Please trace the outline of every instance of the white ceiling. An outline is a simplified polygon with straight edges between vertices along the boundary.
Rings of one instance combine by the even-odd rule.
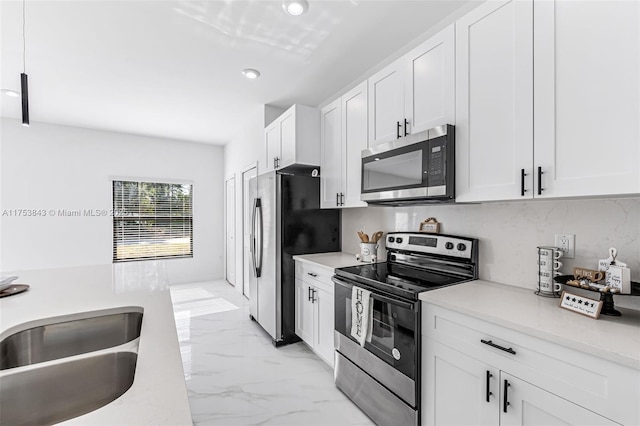
[[[305,15],[294,17],[283,13],[280,1],[263,0],[177,1],[86,0],[80,1],[38,1],[26,0],[26,71],[29,76],[30,117],[32,123],[43,122],[217,144],[227,143],[246,121],[244,113],[257,105],[270,104],[285,108],[294,103],[316,106],[417,37],[463,4],[466,0],[379,1],[373,0],[309,0],[309,10]],[[0,4],[1,42],[0,87],[19,91],[22,68],[22,1],[2,0]],[[2,95],[0,116],[20,118],[20,100]],[[247,80],[240,72],[245,68],[258,68],[263,75],[257,80]]]

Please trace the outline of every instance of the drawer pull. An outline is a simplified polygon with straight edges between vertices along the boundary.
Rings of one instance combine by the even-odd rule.
[[[307,274],[315,278],[319,275],[314,273],[308,272]]]
[[[510,386],[509,382],[505,379],[504,382],[503,402],[503,412],[506,413],[508,412],[507,408],[510,404],[508,401],[508,389]]]
[[[496,348],[514,355],[516,354],[515,350],[514,350],[511,348],[506,348],[502,346],[498,345],[494,343],[490,340],[487,340],[481,339],[481,343],[488,345],[492,347]]]
[[[490,402],[490,396],[492,396],[493,395],[491,391],[490,390],[490,378],[493,377],[489,370],[487,370],[486,373],[486,402]]]

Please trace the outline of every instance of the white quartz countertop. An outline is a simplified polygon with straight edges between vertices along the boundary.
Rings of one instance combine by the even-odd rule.
[[[62,423],[84,425],[192,425],[191,416],[182,365],[166,271],[161,262],[136,262],[128,264],[106,265],[100,266],[12,272],[20,277],[14,284],[27,284],[31,286],[27,292],[0,299],[0,339],[29,327],[24,325],[30,323],[35,326],[45,318],[78,314],[85,312],[128,306],[141,306],[144,310],[134,382],[129,390],[116,400],[101,408]]]
[[[437,305],[558,344],[562,345],[640,370],[640,311],[615,307],[623,314],[619,317],[614,317],[601,315],[597,320],[559,307],[560,299],[536,296],[532,290],[479,280],[421,293],[420,300]]]
[[[333,269],[357,265],[363,263],[356,260],[355,254],[340,252],[332,252],[330,253],[324,253],[301,255],[293,256],[293,260],[320,266],[333,270]]]

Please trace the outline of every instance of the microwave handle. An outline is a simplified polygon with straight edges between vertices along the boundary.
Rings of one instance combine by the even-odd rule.
[[[369,287],[363,285],[359,283],[352,284],[337,277],[333,275],[332,280],[335,284],[348,289],[351,290],[354,285],[372,291],[371,297],[376,300],[394,305],[406,309],[413,310],[415,304],[391,298],[382,295]]]

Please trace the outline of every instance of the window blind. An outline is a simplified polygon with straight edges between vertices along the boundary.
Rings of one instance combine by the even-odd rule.
[[[193,189],[191,184],[182,184],[124,181],[113,181],[113,261],[117,262],[169,258],[193,257],[193,228],[192,201]]]

